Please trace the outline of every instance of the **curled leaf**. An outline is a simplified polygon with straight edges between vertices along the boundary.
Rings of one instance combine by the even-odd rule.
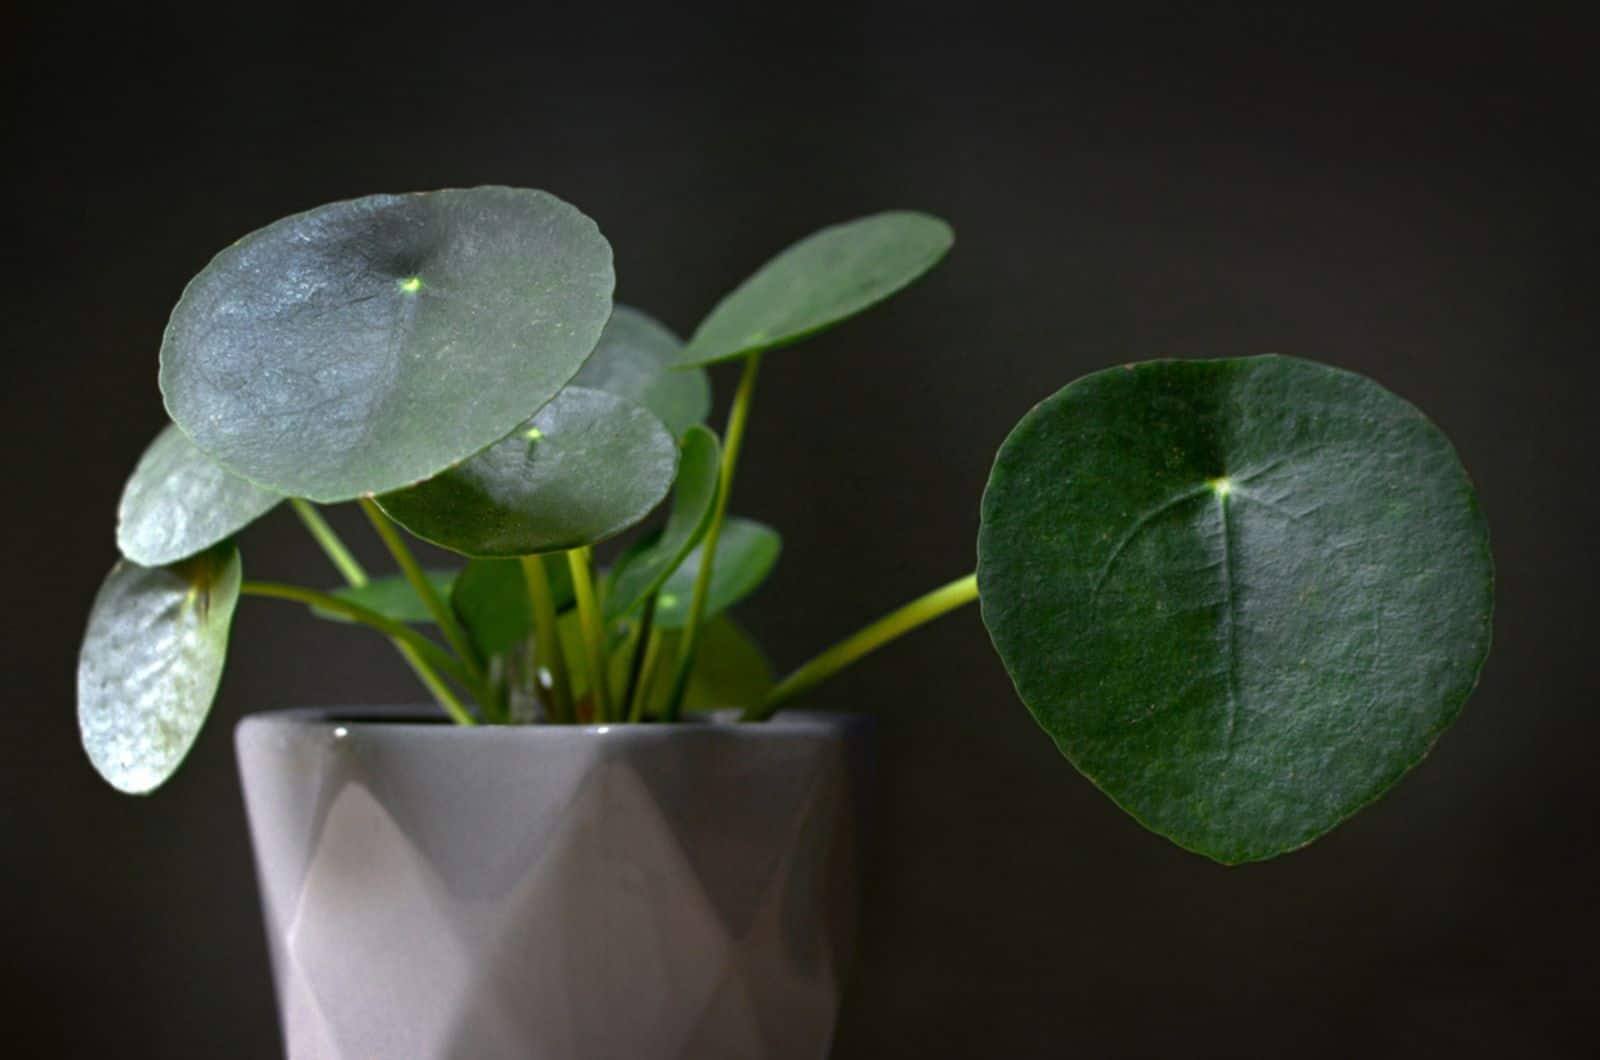
[[[125,559],[116,563],[94,601],[79,658],[77,677],[78,718],[82,745],[95,768],[108,783],[126,793],[145,794],[162,784],[178,767],[193,744],[211,707],[223,670],[229,632],[242,581],[238,550],[226,543],[173,566],[149,569]]]
[[[619,560],[609,582],[604,608],[607,620],[615,620],[634,611],[676,571],[704,535],[712,519],[720,480],[720,447],[714,434],[704,427],[692,427],[684,437],[671,514],[661,531],[644,539]]]

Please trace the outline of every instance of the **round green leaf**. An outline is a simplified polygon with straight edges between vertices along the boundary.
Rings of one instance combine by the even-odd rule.
[[[560,391],[592,351],[611,310],[613,277],[610,247],[589,217],[540,190],[485,187],[364,198],[328,205],[269,224],[220,253],[187,287],[168,324],[161,352],[161,385],[170,415],[201,448],[238,474],[285,494],[333,502],[395,489],[429,478],[505,436]]]
[[[681,436],[690,427],[703,422],[711,407],[711,390],[708,375],[701,369],[675,369],[683,344],[669,329],[641,311],[617,304],[602,333],[598,345],[571,384],[609,392],[642,405],[660,418],[674,436]]]
[[[1361,376],[1306,361],[1263,357],[1212,361],[1159,361],[1100,371],[1066,387],[1022,418],[999,452],[983,501],[978,573],[984,621],[1024,703],[1073,763],[1136,819],[1182,846],[1228,864],[1270,857],[1309,843],[1380,795],[1423,757],[1471,691],[1490,644],[1492,569],[1486,526],[1467,476],[1445,436],[1408,403]]]
[[[507,652],[528,639],[535,629],[533,609],[521,560],[481,558],[471,560],[456,581],[449,597],[453,609],[482,656],[488,658]],[[541,556],[557,610],[563,610],[571,606],[575,598],[569,563],[559,553]]]
[[[345,586],[331,590],[331,595],[397,621],[416,624],[431,624],[434,620],[432,613],[405,575],[396,574],[375,578],[360,586]],[[441,599],[449,599],[459,572],[451,570],[429,570],[424,574]],[[316,617],[339,622],[351,622],[347,616],[323,610],[314,606],[310,609]]]
[[[698,328],[678,362],[685,366],[706,365],[788,345],[841,323],[893,295],[925,273],[943,257],[954,241],[949,225],[927,214],[897,210],[822,229],[781,252],[720,302]]]
[[[378,504],[396,521],[424,539],[470,556],[515,556],[576,548],[603,540],[641,521],[670,490],[679,460],[676,442],[657,418],[633,402],[599,391],[570,386],[516,432],[459,466],[417,486],[378,497]]]
[[[781,538],[774,529],[752,520],[729,517],[723,525],[716,551],[704,618],[709,619],[754,593],[769,575],[781,552]],[[703,555],[703,543],[696,547],[661,585],[654,622],[661,629],[678,629],[685,625]]]
[[[144,452],[123,491],[118,511],[117,542],[122,554],[142,566],[162,566],[188,558],[236,534],[278,504],[284,498],[230,473],[200,450],[175,426],[169,424]]]
[[[632,612],[665,583],[704,536],[712,519],[720,478],[720,449],[716,436],[707,428],[695,426],[684,435],[671,515],[659,533],[646,538],[619,559],[604,603],[605,616],[609,622]]]
[[[241,567],[236,548],[226,543],[173,566],[149,569],[123,559],[112,568],[93,605],[78,662],[78,718],[82,743],[94,767],[115,788],[133,794],[148,793],[164,782],[177,768],[193,744],[211,706],[223,671],[229,631],[240,589]]]

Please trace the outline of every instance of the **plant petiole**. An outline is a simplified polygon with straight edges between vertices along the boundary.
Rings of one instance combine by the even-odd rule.
[[[305,527],[349,585],[355,589],[368,584],[369,576],[338,535],[311,503],[300,498],[291,498],[291,506]],[[390,638],[398,652],[441,707],[453,716],[467,713],[449,687],[413,646],[404,639]]]
[[[297,602],[336,614],[384,633],[414,651],[427,666],[446,673],[469,688],[475,683],[462,664],[430,640],[404,624],[365,607],[329,594],[299,586],[268,582],[244,581],[239,589],[242,594]],[[449,714],[458,724],[473,725],[478,722],[455,696],[431,673],[421,675]]]
[[[549,674],[549,711],[554,720],[567,724],[574,720],[574,710],[570,679],[561,643],[554,597],[542,555],[521,556],[521,561],[533,612],[535,647],[535,668]]]
[[[453,649],[465,664],[473,679],[469,684],[485,699],[489,698],[483,687],[485,674],[475,648],[448,605],[440,597],[402,537],[398,529],[370,498],[362,497],[358,502],[378,534]]]
[[[330,561],[350,586],[358,588],[367,584],[369,580],[366,571],[315,506],[301,498],[290,498],[290,505],[309,533],[322,549]]]
[[[745,709],[741,721],[765,721],[785,702],[809,690],[869,653],[914,629],[978,598],[976,573],[956,580],[904,605],[823,652],[793,672],[772,689],[760,705]]]
[[[696,578],[689,611],[683,631],[676,670],[664,711],[667,721],[677,721],[694,662],[699,630],[702,624],[712,578],[715,554],[731,493],[761,361],[761,353],[755,353],[745,357],[743,370],[733,401],[725,434],[717,496],[711,521],[701,546],[701,565]]]
[[[611,720],[607,684],[604,629],[600,616],[591,573],[590,550],[585,547],[569,550],[566,554],[569,562],[589,671],[594,721],[600,724]]]
[[[660,628],[653,628],[646,642],[638,682],[628,706],[627,720],[631,723],[637,723],[643,720],[645,707],[661,653],[662,637]]]
[[[635,720],[631,716],[635,700],[640,698],[640,681],[648,649],[654,634],[654,623],[658,594],[653,592],[647,599],[640,617],[638,627],[633,636],[629,656],[629,667],[625,688],[619,703],[619,713],[631,720]]]

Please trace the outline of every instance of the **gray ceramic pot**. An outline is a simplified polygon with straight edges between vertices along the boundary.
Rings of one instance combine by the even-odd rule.
[[[601,1058],[819,1058],[828,1052],[854,928],[858,836],[868,725],[858,718],[788,713],[760,726],[717,720],[670,726],[460,728],[431,722],[431,712],[303,709],[248,717],[237,727],[236,740],[287,1050],[292,1060],[369,1057],[387,1060]]]

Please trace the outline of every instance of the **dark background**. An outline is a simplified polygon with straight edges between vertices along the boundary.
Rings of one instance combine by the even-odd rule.
[[[832,335],[768,360],[734,506],[784,529],[788,547],[777,577],[742,613],[785,667],[896,603],[972,568],[978,499],[993,452],[1020,413],[1079,374],[1118,361],[1173,354],[1291,352],[1367,372],[1424,408],[1452,437],[1483,491],[1499,568],[1496,645],[1478,692],[1436,753],[1387,799],[1302,854],[1226,871],[1147,834],[1067,767],[1017,702],[971,608],[893,647],[830,686],[824,702],[882,718],[879,808],[857,967],[843,1009],[837,1057],[1588,1055],[1596,981],[1596,678],[1588,640],[1595,586],[1595,197],[1587,41],[1559,8],[1386,10],[1366,20],[1200,5],[1034,20],[996,6],[702,11],[529,4],[497,16],[466,7],[223,5],[176,13],[156,3],[119,17],[73,4],[5,16],[7,181],[4,383],[7,730],[0,742],[4,1050],[9,1056],[272,1057],[279,1046],[228,729],[241,713],[287,705],[413,700],[409,677],[381,641],[260,601],[241,609],[229,672],[211,724],[181,775],[148,801],[115,796],[77,749],[72,673],[87,606],[113,556],[112,517],[123,478],[162,420],[154,363],[165,316],[187,279],[230,240],[284,214],[355,194],[491,182],[546,187],[596,217],[616,248],[620,296],[687,332],[716,298],[772,252],[820,225],[887,207],[920,207],[950,219],[959,237],[950,260],[910,293]],[[258,576],[329,577],[286,512],[244,537]]]

